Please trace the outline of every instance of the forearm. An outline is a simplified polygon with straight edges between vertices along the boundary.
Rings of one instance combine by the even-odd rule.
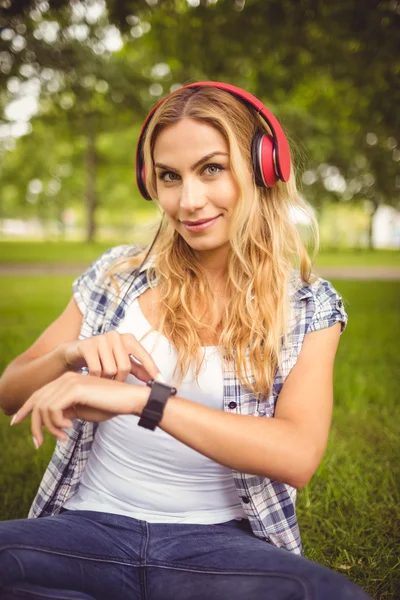
[[[243,473],[256,474],[287,483],[295,487],[303,487],[311,476],[308,467],[312,461],[310,446],[302,433],[298,431],[294,424],[283,419],[257,417],[233,414],[213,409],[180,397],[171,397],[166,404],[163,416],[159,426],[176,439],[220,464]],[[145,403],[145,398],[141,403],[141,410]]]
[[[14,414],[35,391],[51,381],[54,380],[68,370],[63,355],[62,344],[54,350],[40,357],[33,359],[28,362],[18,362],[18,359],[11,362],[5,370],[0,379],[0,408],[8,415]]]

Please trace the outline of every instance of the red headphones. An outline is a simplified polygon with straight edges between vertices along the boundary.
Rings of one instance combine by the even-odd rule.
[[[217,82],[198,82],[178,89],[206,87],[214,87],[228,92],[240,99],[243,103],[253,107],[269,125],[273,135],[269,135],[263,131],[259,131],[253,139],[251,150],[253,168],[257,185],[268,188],[274,186],[278,180],[286,182],[289,178],[291,165],[289,144],[279,123],[273,114],[254,96],[242,89],[229,84]],[[142,127],[137,144],[136,157],[136,178],[139,191],[146,200],[152,200],[145,186],[145,169],[143,153],[143,136],[155,111],[171,94],[170,93],[158,102],[148,115]]]

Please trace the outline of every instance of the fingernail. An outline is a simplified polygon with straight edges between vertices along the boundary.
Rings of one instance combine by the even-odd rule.
[[[166,383],[166,379],[163,377],[161,373],[160,373],[156,376],[156,380],[162,383]]]
[[[13,417],[10,423],[10,426],[12,426],[16,420],[17,418],[17,412]]]
[[[32,435],[33,442],[35,446],[36,450],[37,448],[38,450],[39,446],[37,439],[33,436]]]

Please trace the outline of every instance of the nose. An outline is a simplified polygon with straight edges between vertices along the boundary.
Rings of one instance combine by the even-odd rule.
[[[195,212],[199,209],[206,203],[206,199],[203,185],[198,181],[193,178],[189,178],[182,181],[181,192],[180,206],[183,214],[185,212],[189,214]]]

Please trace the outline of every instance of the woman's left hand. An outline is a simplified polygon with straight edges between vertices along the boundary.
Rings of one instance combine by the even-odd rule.
[[[43,442],[42,426],[46,426],[50,433],[61,441],[66,440],[68,436],[62,431],[62,427],[72,427],[71,419],[76,418],[96,422],[102,422],[121,414],[140,414],[150,394],[150,388],[101,378],[93,376],[68,372],[33,393],[15,415],[12,421],[13,425],[21,422],[31,413],[31,425],[32,435],[36,439],[38,448]]]

